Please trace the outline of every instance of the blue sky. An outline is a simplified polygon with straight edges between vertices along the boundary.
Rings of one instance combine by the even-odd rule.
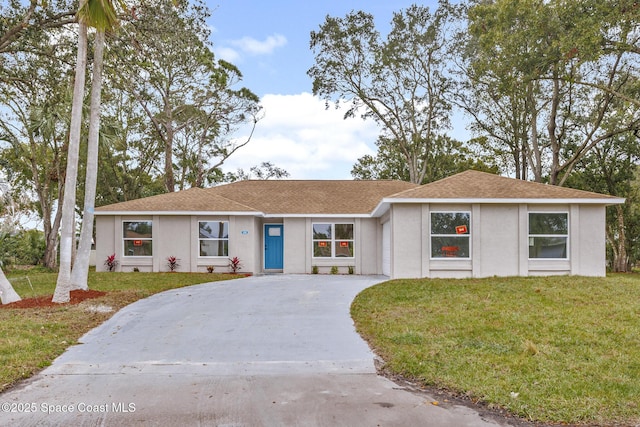
[[[280,0],[259,1],[253,0],[207,0],[212,13],[209,23],[212,29],[213,48],[216,55],[235,64],[244,75],[243,85],[261,97],[266,116],[259,123],[251,142],[233,155],[223,168],[228,172],[240,168],[247,169],[264,161],[269,161],[288,171],[293,179],[351,179],[350,171],[356,160],[366,154],[374,154],[378,130],[375,124],[357,118],[342,120],[345,111],[325,110],[323,101],[311,95],[312,83],[306,72],[313,64],[313,55],[309,48],[309,33],[318,29],[327,15],[343,17],[352,10],[363,10],[373,15],[378,29],[386,35],[393,12],[409,7],[414,1],[394,0],[371,0],[365,1],[331,0],[326,1]],[[433,8],[437,6],[436,1],[425,1],[423,5]]]

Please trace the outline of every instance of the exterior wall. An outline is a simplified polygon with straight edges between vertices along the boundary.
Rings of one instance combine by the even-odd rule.
[[[97,216],[96,221],[96,245],[97,271],[106,271],[102,260],[114,253],[119,263],[117,271],[132,271],[136,269],[142,272],[158,272],[169,271],[166,258],[170,256],[178,257],[180,265],[177,270],[183,272],[206,272],[208,266],[213,266],[216,272],[228,272],[228,257],[199,257],[198,221],[229,221],[229,257],[239,256],[242,263],[241,272],[251,273],[259,271],[259,253],[256,249],[261,246],[255,242],[261,237],[257,219],[251,216],[230,217],[226,216],[158,216],[115,216]],[[153,220],[153,256],[141,257],[123,256],[123,234],[122,225],[123,221],[135,221],[138,220]]]
[[[338,267],[339,273],[347,273],[349,265],[354,267],[354,274],[379,274],[381,270],[378,253],[380,234],[378,230],[379,226],[377,218],[284,218],[284,273],[291,274],[307,274],[312,273],[313,266],[317,266],[320,273],[329,273],[333,266]],[[313,238],[312,223],[354,223],[354,258],[313,258]]]
[[[605,257],[605,210],[603,205],[561,205],[493,204],[395,204],[390,208],[391,238],[391,278],[435,277],[452,278],[502,276],[569,275],[604,276],[606,272]],[[444,258],[431,258],[430,212],[465,211],[471,213],[470,248],[470,259]],[[529,212],[567,212],[569,222],[569,234],[566,259],[529,259]]]
[[[191,271],[191,260],[193,255],[197,256],[197,252],[192,251],[191,239],[188,237],[194,235],[191,225],[190,217],[186,216],[155,216],[153,223],[153,271],[165,272],[169,270],[166,259],[170,256],[176,256],[179,260],[179,266],[175,271]],[[197,233],[197,223],[195,232]]]
[[[423,249],[424,245],[422,236],[425,230],[423,223],[423,206],[419,204],[401,204],[393,206],[391,217],[392,226],[391,235],[391,271],[392,277],[413,278],[423,277],[423,258],[429,253],[423,253]]]
[[[120,261],[122,257],[116,249],[115,238],[116,233],[114,216],[97,216],[95,232],[96,236],[96,271],[108,271],[104,263],[107,257],[115,253],[118,260]],[[119,270],[119,265],[117,270]]]
[[[256,218],[252,216],[231,216],[229,219],[229,258],[238,257],[241,261],[241,273],[254,273],[260,271],[260,258],[256,258],[254,249],[256,246],[261,247],[258,239],[261,234],[255,231]],[[228,266],[228,259],[224,259],[224,265]]]
[[[473,259],[473,276],[479,277],[494,276],[516,276],[520,274],[519,263],[520,250],[519,239],[519,207],[515,205],[475,205],[472,214],[472,223],[477,226],[472,227],[474,250],[472,255]]]
[[[356,233],[355,270],[355,274],[363,274],[367,275],[378,274],[382,274],[381,255],[380,248],[382,244],[382,227],[376,218],[362,218],[356,220]]]
[[[604,276],[606,273],[606,260],[605,256],[606,238],[606,211],[604,206],[587,206],[583,205],[579,207],[579,217],[574,219],[575,231],[572,225],[572,235],[575,233],[572,246],[572,257],[577,257],[578,261],[573,264],[578,269],[571,274],[578,274],[586,276]],[[575,249],[576,254],[573,253]]]
[[[311,272],[311,243],[310,234],[307,230],[311,228],[311,223],[307,226],[308,219],[304,218],[285,218],[283,222],[284,226],[284,267],[283,272],[289,274],[302,274]]]
[[[238,256],[242,262],[242,272],[258,274],[264,271],[264,224],[282,223],[284,227],[284,273],[310,274],[316,265],[321,273],[329,273],[332,266],[338,267],[340,273],[348,273],[348,267],[354,267],[355,274],[382,274],[382,223],[390,223],[390,275],[394,278],[441,277],[459,278],[464,277],[512,276],[567,274],[597,276],[605,276],[605,210],[603,205],[452,204],[394,204],[383,218],[296,218],[264,219],[251,216],[163,216],[153,215],[139,216],[101,215],[96,217],[96,271],[105,271],[104,260],[114,252],[119,263],[116,271],[169,271],[165,259],[171,255],[181,259],[178,271],[205,272],[208,266],[213,266],[217,272],[228,272],[228,257],[199,257],[198,220],[229,221],[229,257]],[[471,211],[470,259],[431,258],[430,213],[436,211]],[[567,259],[529,259],[528,212],[569,212],[569,238]],[[354,223],[354,258],[313,258],[312,223]],[[124,257],[122,221],[149,220],[153,221],[153,257]]]

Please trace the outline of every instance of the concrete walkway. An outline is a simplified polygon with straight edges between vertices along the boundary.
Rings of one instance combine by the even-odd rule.
[[[200,285],[165,292],[137,302],[123,309],[102,325],[90,332],[39,375],[0,396],[0,425],[25,426],[71,425],[78,426],[109,426],[136,425],[171,426],[480,426],[499,424],[485,420],[475,411],[461,406],[443,407],[433,405],[429,397],[413,393],[376,374],[373,353],[355,331],[349,312],[350,304],[358,292],[381,281],[382,277],[305,275],[256,276],[255,277]]]

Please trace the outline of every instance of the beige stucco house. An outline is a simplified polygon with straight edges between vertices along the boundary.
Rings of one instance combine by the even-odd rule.
[[[601,276],[605,275],[605,206],[624,202],[623,198],[523,181],[476,171],[467,171],[423,186],[397,181],[242,181],[206,189],[193,189],[104,206],[96,209],[97,270],[105,270],[102,261],[115,252],[119,271],[168,271],[166,258],[173,255],[180,259],[179,271],[204,272],[212,265],[217,272],[227,271],[228,259],[238,256],[242,263],[242,271],[257,274],[270,272],[311,273],[316,265],[320,273],[328,273],[334,265],[343,274],[351,268],[355,274],[382,274],[395,278],[517,276],[563,274]]]

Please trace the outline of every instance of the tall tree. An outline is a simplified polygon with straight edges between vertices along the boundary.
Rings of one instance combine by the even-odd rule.
[[[31,32],[40,32],[65,26],[75,21],[75,13],[69,2],[62,0],[53,1],[37,0],[29,0],[26,5],[24,1],[16,0],[8,0],[7,4],[0,4],[0,39],[0,54],[14,53],[29,49],[27,45],[22,44],[20,39]]]
[[[117,23],[116,12],[111,0],[89,0],[79,13],[86,16],[79,19],[87,19],[96,30],[94,42],[93,65],[88,135],[83,217],[79,243],[77,253],[71,274],[71,289],[88,289],[88,276],[91,250],[93,241],[93,228],[98,170],[100,117],[101,113],[101,98],[103,74],[103,55],[105,43],[105,32],[113,30]]]
[[[432,142],[432,151],[420,155],[425,159],[427,167],[422,183],[423,184],[435,181],[469,169],[485,171],[493,173],[497,173],[499,169],[491,158],[483,158],[474,153],[464,144],[447,136],[439,136]],[[374,156],[366,155],[359,159],[352,169],[351,174],[355,179],[371,180],[388,179],[410,181],[410,173],[408,165],[397,151],[395,141],[391,141],[381,137],[376,143],[379,152]]]
[[[260,165],[252,166],[248,172],[241,168],[236,171],[225,174],[224,179],[225,182],[232,182],[246,180],[258,180],[281,179],[287,179],[290,175],[286,170],[276,166],[276,165],[268,161],[266,162],[262,162]]]
[[[65,179],[65,190],[62,205],[62,210],[60,246],[60,265],[55,289],[52,301],[56,303],[67,303],[70,299],[72,258],[75,241],[75,221],[76,191],[83,105],[85,78],[87,58],[87,22],[79,20],[78,41],[75,78],[74,85],[68,148],[67,153],[67,163]]]
[[[69,64],[73,59],[73,42],[63,31],[56,29],[47,34],[39,32],[30,32],[19,40],[25,52],[4,55],[5,63],[13,64],[4,70],[4,76],[0,81],[0,102],[3,106],[0,118],[0,154],[7,169],[11,171],[14,189],[33,199],[33,207],[42,222],[46,243],[44,264],[49,268],[57,268],[58,231],[61,218],[61,210],[55,208],[63,193],[66,141],[68,137],[70,96],[70,73],[73,69]]]
[[[350,13],[343,18],[327,17],[319,30],[311,33],[311,48],[315,56],[315,64],[308,70],[308,74],[313,80],[313,93],[323,98],[328,102],[350,100],[351,104],[344,117],[353,117],[357,114],[364,118],[371,118],[382,126],[382,139],[394,142],[392,149],[398,153],[407,165],[410,182],[422,183],[430,166],[429,161],[436,157],[433,152],[437,148],[435,142],[449,126],[451,107],[445,96],[452,84],[446,73],[448,49],[448,37],[455,10],[445,1],[441,1],[437,10],[431,14],[428,8],[415,5],[393,15],[390,32],[384,41],[375,27],[373,16],[362,11]]]
[[[638,30],[614,8],[603,16],[603,9],[590,0],[575,2],[534,0],[476,1],[469,10],[468,74],[472,86],[480,87],[486,95],[481,98],[476,90],[470,95],[476,102],[467,104],[467,110],[475,113],[477,130],[490,135],[500,151],[512,153],[514,162],[519,168],[521,177],[530,171],[538,182],[547,177],[550,184],[563,185],[581,158],[605,140],[638,128],[640,121],[640,105],[624,95],[627,87],[634,82],[635,66],[630,53],[624,50],[607,48],[607,37],[613,37],[616,45],[637,45]],[[604,125],[612,114],[616,98],[625,98],[634,112],[613,128]],[[623,20],[617,21],[611,16],[616,13]],[[524,169],[524,158],[529,165]]]
[[[162,169],[166,191],[174,191],[182,185],[203,186],[207,176],[248,140],[239,141],[229,138],[239,125],[255,126],[260,108],[257,97],[246,88],[234,89],[243,77],[236,67],[226,61],[216,61],[210,48],[208,27],[205,21],[210,11],[200,2],[181,2],[176,6],[167,0],[144,4],[136,11],[137,19],[122,25],[117,50],[120,60],[115,66],[121,79],[113,83],[135,97],[151,125],[150,134],[164,152]]]
[[[60,0],[50,2],[31,0],[27,3],[17,0],[11,0],[0,6],[0,76],[5,116],[2,121],[2,138],[11,145],[2,153],[17,160],[9,165],[14,171],[19,171],[19,180],[24,184],[31,175],[30,181],[24,188],[32,188],[38,200],[38,211],[43,221],[47,244],[45,264],[50,267],[55,266],[55,256],[57,245],[57,215],[53,221],[51,208],[55,199],[60,195],[63,187],[56,184],[56,177],[61,176],[56,170],[59,158],[56,153],[59,146],[47,146],[47,142],[55,140],[54,131],[45,136],[35,123],[51,122],[56,113],[40,108],[48,102],[42,96],[48,84],[43,84],[46,78],[52,76],[51,68],[59,68],[59,76],[50,91],[58,93],[57,86],[65,81],[65,66],[61,59],[66,49],[58,44],[59,29],[75,20],[73,9],[70,1]],[[50,63],[42,74],[31,64],[35,59],[40,60],[40,66],[48,59]],[[60,105],[52,104],[58,113]]]
[[[616,272],[627,272],[640,257],[640,186],[640,138],[631,131],[606,140],[592,150],[579,161],[572,176],[568,178],[568,184],[574,187],[602,193],[625,197],[625,204],[612,206],[607,209],[607,221],[606,236],[611,259],[611,269]],[[618,116],[613,116],[607,126],[617,126],[617,122],[627,113],[627,103],[623,101],[618,101]]]

